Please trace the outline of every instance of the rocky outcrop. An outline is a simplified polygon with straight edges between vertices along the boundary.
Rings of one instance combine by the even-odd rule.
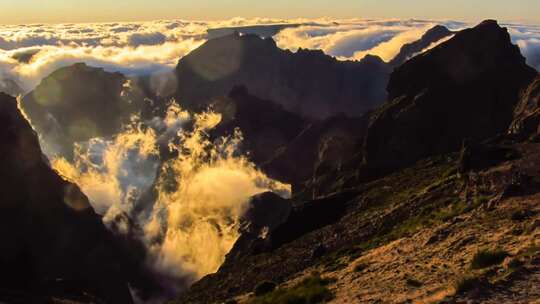
[[[255,35],[240,35],[237,33],[211,40],[181,59],[176,69],[178,87],[175,97],[182,104],[191,105],[192,108],[203,108],[211,102],[212,98],[226,95],[235,85],[245,85],[253,95],[268,100],[272,100],[282,105],[288,111],[314,118],[326,118],[342,112],[350,116],[358,116],[384,101],[386,96],[385,88],[390,70],[387,64],[377,57],[369,56],[358,62],[343,62],[326,55],[322,51],[300,50],[295,53],[279,49],[271,38],[263,39]]]
[[[402,64],[411,58],[419,54],[433,44],[441,40],[454,34],[453,32],[448,29],[444,26],[440,25],[436,25],[436,26],[427,31],[420,39],[411,43],[406,44],[402,46],[399,53],[389,63],[391,66],[396,67]]]
[[[388,88],[390,100],[373,115],[365,142],[365,160],[368,165],[386,170],[398,168],[412,163],[428,156],[458,150],[463,140],[467,138],[474,142],[478,142],[506,131],[512,121],[514,108],[518,102],[520,93],[536,75],[536,71],[527,65],[517,46],[512,44],[507,30],[498,26],[497,21],[487,20],[473,28],[461,31],[448,41],[421,55],[413,58],[395,70],[391,76]]]
[[[85,64],[81,63],[60,69],[43,79],[36,89],[26,95],[22,100],[21,106],[32,122],[32,124],[48,144],[56,146],[50,148],[63,155],[69,155],[73,148],[73,143],[87,140],[94,137],[110,136],[117,133],[124,123],[128,122],[131,116],[144,108],[145,102],[141,96],[137,96],[138,92],[130,87],[130,83],[126,77],[119,73],[109,73],[99,68],[90,67]]]
[[[0,301],[23,303],[48,303],[51,297],[84,302],[131,303],[132,299],[127,284],[129,280],[136,285],[142,281],[136,282],[139,268],[132,258],[140,253],[138,247],[132,246],[129,251],[125,250],[124,243],[109,232],[102,223],[101,217],[94,212],[87,198],[76,185],[66,181],[50,168],[47,160],[42,153],[36,134],[30,125],[19,112],[16,100],[10,96],[0,93],[0,154],[2,158],[0,166],[0,236],[3,240],[0,244]],[[145,259],[141,256],[138,263]]]
[[[539,134],[540,130],[540,76],[538,76],[524,92],[515,110],[514,119],[509,129],[509,133],[519,139],[523,139],[531,137],[535,137]]]

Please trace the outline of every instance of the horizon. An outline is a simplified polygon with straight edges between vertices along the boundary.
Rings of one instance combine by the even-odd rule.
[[[348,19],[353,18],[445,20],[455,20],[471,22],[478,22],[485,19],[493,19],[503,22],[540,23],[540,18],[535,12],[540,11],[540,2],[532,0],[519,0],[514,2],[478,0],[474,2],[461,0],[450,3],[435,3],[425,0],[413,0],[406,3],[393,3],[389,0],[377,1],[368,0],[356,1],[351,0],[325,1],[298,1],[293,4],[280,0],[255,5],[245,0],[238,0],[233,3],[227,3],[221,0],[211,0],[195,3],[180,1],[164,0],[152,3],[152,10],[148,9],[146,1],[138,0],[111,3],[104,0],[71,2],[66,0],[50,0],[44,8],[39,0],[7,0],[0,14],[0,24],[9,25],[38,24],[136,22],[178,19],[192,21],[202,20],[206,21],[225,20],[238,17],[247,18],[255,18],[263,16],[267,18],[292,19],[301,18],[314,19],[319,18]],[[418,7],[422,8],[420,13]]]

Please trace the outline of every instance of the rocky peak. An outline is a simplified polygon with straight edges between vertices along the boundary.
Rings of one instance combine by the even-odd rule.
[[[390,100],[379,109],[372,118],[365,144],[367,163],[373,166],[386,169],[397,168],[428,156],[458,150],[464,138],[480,141],[506,131],[513,118],[513,110],[519,99],[520,92],[532,81],[537,72],[525,64],[525,60],[517,46],[512,44],[508,32],[494,21],[488,20],[473,28],[461,31],[449,40],[425,53],[415,57],[396,69],[391,75],[388,89]]]
[[[435,84],[448,86],[455,85],[465,85],[494,72],[498,74],[520,70],[526,72],[529,76],[535,72],[525,64],[525,59],[521,54],[518,46],[512,44],[507,28],[502,28],[493,20],[486,20],[475,27],[461,31],[448,41],[419,56],[413,58],[405,64],[397,68],[392,74],[389,82],[388,89],[390,99],[406,94],[418,94],[423,90]]]

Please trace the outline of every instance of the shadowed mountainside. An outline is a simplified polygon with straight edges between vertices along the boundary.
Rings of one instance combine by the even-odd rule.
[[[137,272],[137,265],[131,264],[131,258],[137,254],[137,247],[134,243],[129,245],[131,253],[122,249],[122,241],[116,238],[104,226],[99,215],[95,214],[86,197],[77,186],[64,180],[51,169],[40,148],[37,137],[30,125],[19,112],[15,99],[0,92],[0,153],[2,157],[0,164],[0,230],[2,241],[0,245],[0,301],[19,303],[44,303],[55,297],[86,302],[103,300],[113,303],[132,303],[127,283],[129,277]]]

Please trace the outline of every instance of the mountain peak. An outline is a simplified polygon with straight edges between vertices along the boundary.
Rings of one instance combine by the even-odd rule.
[[[281,104],[286,110],[312,118],[323,119],[341,112],[347,113],[351,116],[360,116],[386,99],[385,87],[390,71],[389,66],[381,60],[370,57],[360,62],[341,62],[319,50],[310,50],[300,49],[296,52],[279,49],[273,39],[250,34],[240,35],[234,34],[210,40],[180,60],[176,70],[178,83],[177,92],[173,95],[178,101],[195,109],[205,108],[215,97],[226,96],[235,85],[244,85],[256,96]]]
[[[390,79],[388,90],[391,99],[406,93],[419,93],[436,80],[440,85],[459,84],[468,83],[472,80],[481,76],[480,74],[498,73],[502,71],[517,69],[527,70],[530,74],[534,73],[532,68],[526,66],[525,59],[521,54],[518,46],[513,45],[507,30],[499,26],[495,20],[487,20],[472,28],[462,30],[449,40],[419,56],[413,58],[402,65],[396,68]]]
[[[512,43],[506,29],[502,28],[493,20],[487,20],[473,28],[458,32],[452,38],[427,52],[413,58],[395,69],[390,78],[388,89],[390,101],[377,111],[369,128],[366,143],[366,161],[370,165],[387,169],[401,167],[428,156],[455,151],[459,148],[463,140],[467,138],[477,142],[489,138],[506,131],[513,118],[513,110],[519,99],[520,93],[538,73],[527,65],[517,46]]]

